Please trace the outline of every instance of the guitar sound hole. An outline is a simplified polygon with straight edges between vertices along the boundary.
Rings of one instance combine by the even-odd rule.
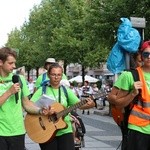
[[[41,117],[39,117],[39,121],[40,125],[44,131],[45,130],[47,129],[45,127],[43,121]]]
[[[50,121],[54,122],[58,121],[56,120],[58,119],[56,114],[52,114],[54,115],[49,116]]]

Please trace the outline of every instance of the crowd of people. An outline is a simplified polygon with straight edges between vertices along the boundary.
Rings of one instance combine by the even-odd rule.
[[[110,80],[106,80],[105,83],[102,84],[100,88],[99,89],[96,83],[89,83],[88,81],[84,81],[84,84],[78,83],[76,86],[76,83],[70,83],[70,87],[73,91],[80,99],[81,100],[87,97],[91,97],[95,102],[95,107],[100,110],[103,110],[104,109],[106,105],[107,97],[108,93],[111,91],[112,85],[112,81]],[[90,110],[87,110],[87,115],[89,115],[90,114]],[[85,114],[85,110],[84,111],[83,109],[82,114]]]
[[[9,47],[2,47],[0,50],[0,148],[4,150],[12,150],[16,149],[21,150],[25,150],[25,138],[26,130],[25,132],[23,109],[29,114],[34,115],[41,115],[48,116],[55,115],[58,113],[56,108],[52,105],[45,106],[41,107],[36,104],[43,94],[46,95],[55,102],[66,108],[73,106],[80,103],[79,107],[82,111],[82,114],[85,114],[85,110],[87,111],[87,115],[90,115],[90,108],[97,107],[96,102],[98,100],[102,100],[104,108],[106,104],[105,102],[107,98],[110,104],[118,107],[123,108],[131,104],[136,97],[136,103],[132,103],[132,108],[128,120],[128,132],[125,146],[122,147],[122,150],[150,150],[150,127],[149,123],[150,117],[150,102],[149,98],[150,84],[150,41],[147,41],[142,43],[141,47],[135,58],[134,70],[135,68],[139,75],[139,81],[134,81],[133,77],[130,71],[124,71],[119,77],[112,87],[112,84],[106,83],[99,89],[95,83],[91,84],[85,80],[83,85],[80,83],[75,86],[74,83],[69,83],[66,76],[63,72],[63,68],[58,64],[54,58],[48,58],[44,63],[45,72],[39,76],[34,84],[31,76],[27,82],[24,76],[20,74],[16,75],[12,72],[16,67],[17,53]],[[66,114],[63,121],[67,124],[66,128],[59,129],[53,139],[44,143],[39,144],[41,150],[47,150],[51,149],[56,150],[75,150],[74,143],[74,131],[70,114]],[[100,90],[108,94],[108,97],[100,98],[95,96],[99,94]],[[86,100],[84,104],[79,102]]]

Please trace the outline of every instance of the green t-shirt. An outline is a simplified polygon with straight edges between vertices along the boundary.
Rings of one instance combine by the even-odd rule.
[[[22,108],[21,97],[25,97],[29,95],[30,93],[29,91],[26,83],[27,83],[24,77],[20,75],[20,78],[22,82],[22,90],[18,93],[19,97],[18,103],[16,105],[15,94],[11,95],[5,102],[5,103],[0,106],[0,136],[11,136],[20,135],[25,133],[24,121]],[[8,76],[5,78],[0,77],[0,80],[3,81],[4,81],[4,83],[0,83],[0,96],[4,94],[12,85],[12,73],[10,73],[9,76]]]
[[[60,97],[61,101],[60,100],[61,105],[63,105],[66,109],[69,106],[71,106],[77,103],[78,101],[79,103],[79,100],[77,96],[75,95],[71,89],[66,87],[68,95],[68,101],[67,99],[64,92],[63,88],[61,87],[60,89],[61,93],[60,91],[61,99]],[[46,92],[45,94],[51,98],[53,100],[57,102],[58,102],[59,96],[59,89],[53,89],[52,87],[48,86],[46,88]],[[67,128],[59,130],[58,131],[56,135],[57,136],[58,136],[68,133],[72,132],[72,125],[70,120],[70,116],[68,114],[64,119],[65,123],[66,121],[67,127]],[[36,102],[42,95],[42,87],[40,87],[34,94],[31,99],[31,101]],[[56,110],[58,109],[56,108],[55,108]]]
[[[133,78],[132,73],[128,71],[124,71],[119,77],[117,81],[115,82],[114,86],[119,88],[120,89],[131,91],[133,88],[134,79]],[[142,127],[137,126],[130,124],[128,124],[128,128],[131,129],[138,131],[145,134],[150,134],[150,125],[149,125]],[[150,87],[148,83],[150,83],[147,81],[150,81],[150,73],[145,73],[144,71],[144,77],[146,81],[147,85],[147,86],[150,92]]]
[[[41,85],[41,84],[43,81],[42,82],[43,78],[43,74],[42,74],[40,75],[39,75],[35,83],[35,87],[38,89]],[[67,80],[67,78],[65,74],[63,73],[62,79],[65,80]],[[45,80],[49,80],[49,78],[46,72],[46,75]]]

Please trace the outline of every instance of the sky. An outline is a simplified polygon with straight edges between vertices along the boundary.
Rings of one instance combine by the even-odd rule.
[[[0,3],[0,47],[4,46],[8,39],[8,33],[10,33],[16,26],[19,29],[23,24],[26,21],[28,21],[28,16],[29,18],[30,11],[33,7],[35,5],[39,5],[41,1],[42,0],[2,0]]]

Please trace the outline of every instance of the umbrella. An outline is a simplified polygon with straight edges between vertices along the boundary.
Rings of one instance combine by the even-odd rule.
[[[85,75],[85,81],[87,81],[91,83],[94,83],[98,81],[99,80],[95,78],[87,75]],[[69,80],[69,82],[71,82],[76,81],[74,82],[81,83],[82,81],[82,76],[80,75],[77,76]]]

